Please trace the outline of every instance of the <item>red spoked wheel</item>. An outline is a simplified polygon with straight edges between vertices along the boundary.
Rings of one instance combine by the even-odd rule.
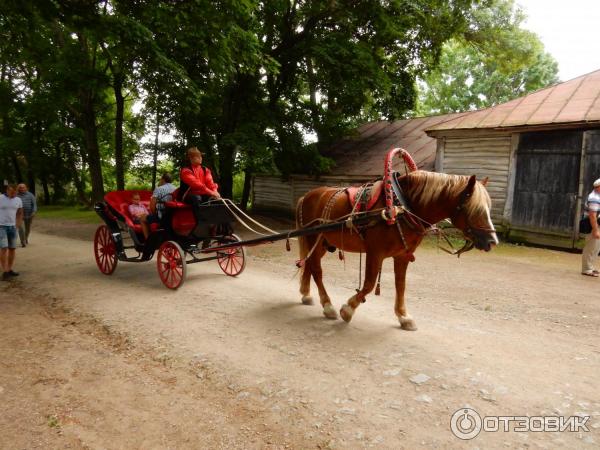
[[[233,247],[217,252],[217,258],[219,266],[226,275],[231,276],[237,276],[245,269],[245,252],[242,246]],[[234,242],[239,242],[240,240],[238,236],[233,234],[220,239],[219,244],[228,244]]]
[[[99,269],[104,275],[111,275],[116,269],[118,261],[115,242],[109,228],[105,225],[101,225],[96,231],[94,239],[94,253],[96,262]]]
[[[177,289],[184,283],[186,276],[186,265],[185,254],[179,244],[173,241],[165,241],[160,247],[158,251],[157,264],[158,273],[161,280],[166,287],[170,289]]]

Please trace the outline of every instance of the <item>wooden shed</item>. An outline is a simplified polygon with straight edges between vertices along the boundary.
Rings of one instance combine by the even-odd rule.
[[[460,117],[465,114],[448,114],[443,115],[402,120],[370,122],[359,127],[355,135],[341,140],[331,147],[325,154],[336,162],[332,173],[318,177],[303,175],[293,175],[286,180],[278,176],[268,175],[256,175],[253,179],[253,208],[258,210],[277,211],[286,215],[293,215],[297,200],[308,191],[319,186],[338,186],[359,185],[383,175],[385,154],[392,148],[399,147],[407,149],[413,156],[419,168],[433,171],[436,157],[436,139],[427,135],[424,130],[446,121]]]
[[[576,246],[578,235],[576,228],[585,196],[592,190],[592,182],[600,176],[600,71],[596,71],[494,107],[473,112],[428,128],[425,132],[438,141],[435,165],[435,171],[466,175],[475,174],[479,177],[490,177],[488,186],[493,202],[492,218],[509,239],[547,245],[571,248]]]

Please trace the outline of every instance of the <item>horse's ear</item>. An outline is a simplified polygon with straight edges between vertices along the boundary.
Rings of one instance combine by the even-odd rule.
[[[476,175],[471,175],[469,178],[467,185],[466,190],[469,194],[473,192],[476,184]]]
[[[489,179],[489,177],[485,177],[482,181],[479,182],[484,186],[487,186]]]

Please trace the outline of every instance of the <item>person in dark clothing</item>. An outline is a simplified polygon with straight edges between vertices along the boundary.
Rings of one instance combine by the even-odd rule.
[[[22,248],[29,244],[29,237],[31,229],[31,225],[34,217],[37,211],[37,206],[36,197],[28,189],[27,185],[21,182],[17,187],[17,196],[22,200],[23,214],[23,221],[21,225],[18,229],[19,236]]]

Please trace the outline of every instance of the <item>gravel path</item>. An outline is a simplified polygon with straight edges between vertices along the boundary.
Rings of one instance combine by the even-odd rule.
[[[600,281],[578,275],[579,255],[504,245],[488,255],[474,251],[455,259],[427,245],[418,250],[408,276],[408,308],[420,329],[415,332],[400,331],[393,312],[393,278],[391,260],[384,265],[381,297],[370,295],[349,324],[324,319],[318,306],[301,306],[294,264],[296,253],[286,253],[282,243],[250,249],[246,271],[239,278],[228,278],[213,262],[188,266],[188,280],[178,292],[167,291],[158,280],[154,261],[142,264],[120,263],[112,277],[103,276],[94,265],[91,242],[94,226],[75,226],[66,238],[59,223],[39,220],[28,248],[18,250],[17,267],[23,275],[0,290],[0,396],[10,412],[0,419],[0,433],[8,448],[385,448],[597,448],[600,443],[600,390],[596,379],[600,371]],[[589,433],[483,432],[472,441],[461,441],[450,432],[451,414],[467,405],[483,416],[587,415]],[[356,288],[358,256],[348,254],[345,265],[333,254],[324,260],[325,283],[338,309]]]

